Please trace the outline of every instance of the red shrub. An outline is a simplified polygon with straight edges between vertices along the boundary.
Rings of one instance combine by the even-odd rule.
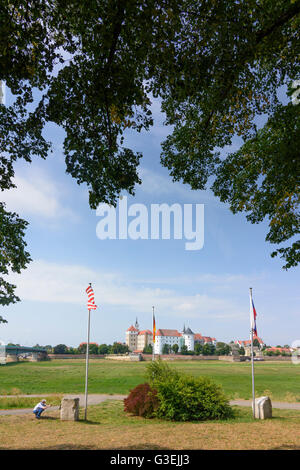
[[[151,388],[148,383],[144,383],[139,385],[132,390],[126,399],[124,399],[124,411],[128,412],[136,416],[140,416],[144,417],[149,418],[153,417],[155,411],[158,407],[159,404],[156,390]]]

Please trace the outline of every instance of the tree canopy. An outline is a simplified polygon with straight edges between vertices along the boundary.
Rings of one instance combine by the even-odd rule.
[[[4,204],[0,202],[0,305],[6,305],[17,302],[20,299],[14,294],[15,286],[11,284],[1,277],[1,275],[7,275],[10,270],[14,272],[20,273],[21,269],[25,268],[30,259],[29,253],[25,250],[26,244],[24,240],[24,231],[27,225],[27,222],[21,219],[14,213],[6,212]],[[0,323],[6,322],[0,315]]]
[[[68,347],[64,344],[59,344],[55,346],[54,345],[53,352],[55,354],[67,354],[68,352]]]
[[[90,206],[95,209],[100,202],[115,204],[122,189],[134,194],[135,185],[139,183],[138,166],[141,154],[125,146],[124,135],[129,128],[137,131],[148,130],[153,123],[150,97],[159,98],[166,117],[165,124],[173,126],[173,131],[162,144],[161,163],[167,167],[173,180],[188,183],[194,190],[205,189],[212,179],[212,190],[223,201],[229,202],[232,212],[245,211],[250,222],[257,223],[266,218],[269,222],[268,241],[276,245],[288,242],[299,232],[299,155],[299,104],[279,103],[277,92],[279,87],[292,85],[299,76],[299,48],[300,0],[145,0],[46,0],[18,0],[13,3],[7,0],[0,3],[0,79],[5,81],[15,99],[10,106],[0,105],[0,186],[2,190],[13,187],[14,162],[21,157],[30,162],[33,156],[46,157],[51,147],[42,134],[46,123],[52,122],[65,129],[64,151],[67,172],[80,183],[88,184]],[[272,255],[281,254],[288,268],[299,263],[299,240],[289,246],[279,247]],[[219,150],[230,144],[236,134],[245,142],[237,152],[221,157]],[[258,131],[254,119],[262,114],[268,122]],[[23,246],[23,267],[30,260]],[[19,221],[19,233],[22,238],[24,222]],[[2,205],[2,212],[7,219],[12,217]]]

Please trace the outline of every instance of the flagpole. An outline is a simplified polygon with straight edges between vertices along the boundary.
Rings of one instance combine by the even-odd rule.
[[[251,359],[252,379],[252,402],[253,414],[253,418],[255,418],[255,387],[254,368],[254,360],[253,341],[253,321],[254,323],[253,315],[252,292],[252,288],[250,288],[250,316],[251,322],[250,320],[251,332]]]
[[[87,415],[88,395],[88,376],[89,356],[89,351],[90,331],[90,309],[88,309],[88,319],[87,338],[86,357],[86,368],[85,387],[85,420],[87,420]],[[90,285],[91,287],[91,282]]]
[[[154,306],[152,306],[152,314],[153,312],[152,320],[152,324],[153,334],[152,338],[154,339],[153,344],[152,357],[152,361],[156,360],[155,359],[154,352],[155,342],[154,333],[155,335],[154,330]]]

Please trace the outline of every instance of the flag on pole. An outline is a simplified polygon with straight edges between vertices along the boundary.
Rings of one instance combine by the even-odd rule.
[[[94,293],[92,288],[91,285],[86,289],[86,291],[88,296],[88,300],[87,305],[88,310],[94,309],[94,311],[97,307],[97,305],[95,305]]]
[[[155,343],[156,331],[155,316],[153,312],[153,343]]]
[[[254,336],[258,336],[257,335],[256,319],[257,315],[256,310],[253,301],[252,294],[250,294],[250,313],[251,329],[253,330]]]

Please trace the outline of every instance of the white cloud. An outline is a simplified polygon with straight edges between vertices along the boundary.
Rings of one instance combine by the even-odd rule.
[[[85,305],[87,299],[85,289],[91,281],[93,286],[96,300],[102,307],[109,306],[119,306],[138,313],[145,313],[151,310],[152,305],[155,305],[162,316],[169,317],[192,318],[239,318],[243,316],[239,308],[233,301],[204,294],[187,295],[180,293],[180,289],[165,289],[154,287],[136,286],[134,282],[123,278],[120,274],[97,271],[84,266],[76,265],[61,265],[40,260],[36,260],[20,275],[14,274],[10,276],[10,281],[17,285],[17,294],[22,299],[31,301],[69,303]]]
[[[74,220],[78,220],[78,215],[74,213],[71,209],[65,206],[62,200],[65,195],[62,187],[54,181],[43,171],[32,168],[27,171],[25,177],[18,175],[14,178],[14,183],[16,187],[2,193],[2,199],[7,205],[8,209],[16,212],[21,215],[31,215],[41,217],[44,219],[57,219],[66,218]]]
[[[209,203],[220,204],[217,198],[212,193],[210,190],[196,190],[198,191],[191,190],[189,186],[179,182],[173,182],[171,176],[167,175],[165,176],[141,166],[139,169],[139,175],[142,181],[142,185],[137,187],[137,191],[141,191],[147,194],[154,195],[172,195],[192,201],[202,203],[210,202]]]

